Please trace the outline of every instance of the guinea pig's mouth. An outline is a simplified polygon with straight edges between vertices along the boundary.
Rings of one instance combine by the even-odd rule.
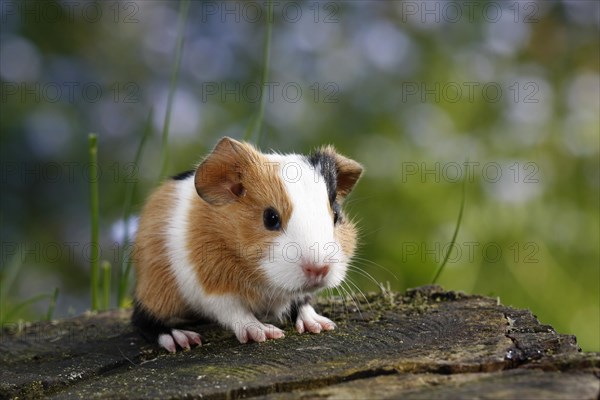
[[[328,280],[324,278],[320,277],[316,278],[310,278],[306,279],[304,286],[306,291],[312,291],[322,289],[328,287]]]

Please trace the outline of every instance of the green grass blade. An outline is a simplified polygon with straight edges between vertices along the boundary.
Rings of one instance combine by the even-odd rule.
[[[59,289],[60,288],[56,287],[51,297],[47,312],[46,319],[47,321],[51,321],[53,318],[55,308],[56,304],[59,294]]]
[[[18,304],[14,307],[6,314],[5,319],[1,322],[8,322],[24,308],[47,298],[51,298],[51,295],[47,294],[40,294],[24,301]]]
[[[97,145],[97,135],[92,133],[89,136],[90,175],[90,201],[91,223],[91,309],[94,311],[98,309],[98,290],[99,242],[99,215],[98,184]]]
[[[123,284],[124,286],[123,292],[123,296],[119,305],[120,308],[124,308],[127,306],[125,293],[128,286],[128,280],[131,274],[131,268],[133,264],[133,262],[131,259],[131,254],[128,248],[128,252],[126,258],[124,262],[125,267],[124,280]]]
[[[8,262],[0,272],[0,322],[5,320],[4,315],[5,310],[4,310],[9,291],[12,288],[18,274],[22,266],[22,260],[20,260],[18,254],[14,254]]]
[[[272,0],[266,0],[267,11],[266,30],[263,47],[263,68],[261,80],[261,96],[258,113],[256,117],[252,119],[246,130],[244,137],[244,140],[249,141],[252,137],[256,137],[256,143],[259,143],[267,96],[264,95],[264,89],[270,73],[270,58],[271,42],[273,19],[273,4]]]
[[[118,307],[124,307],[125,295],[128,289],[130,264],[129,259],[130,255],[129,251],[130,237],[129,239],[130,221],[133,199],[137,183],[137,178],[127,182],[126,193],[123,212],[124,230],[124,237],[118,271],[117,303]],[[153,109],[151,108],[148,115],[142,136],[137,148],[134,160],[134,166],[138,171],[143,150],[152,130]]]
[[[22,260],[19,260],[18,254],[14,254],[11,258],[3,270],[0,276],[0,304],[3,304],[8,295],[10,289],[13,285],[19,272],[22,265]]]
[[[160,175],[160,180],[164,179],[167,174],[169,158],[168,149],[168,143],[171,114],[175,91],[178,80],[183,49],[186,23],[189,11],[190,1],[188,0],[181,0],[180,5],[178,27],[178,34],[176,44],[176,48],[174,56],[174,61],[169,90],[163,126],[162,133],[162,165]]]
[[[462,189],[462,196],[461,203],[456,225],[448,250],[442,262],[438,268],[434,277],[431,283],[434,284],[436,283],[444,268],[449,258],[452,249],[456,241],[457,236],[459,231],[462,220],[465,202],[466,194],[466,178],[463,178]]]
[[[103,293],[102,304],[102,310],[108,310],[110,306],[110,299],[111,277],[111,267],[112,269],[111,263],[106,260],[102,262],[102,277],[103,275],[102,284]]]

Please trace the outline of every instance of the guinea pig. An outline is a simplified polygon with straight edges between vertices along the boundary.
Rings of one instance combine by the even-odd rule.
[[[335,323],[317,313],[310,304],[311,294],[321,289],[335,287],[342,283],[356,246],[357,236],[355,225],[344,215],[341,205],[361,176],[363,169],[359,163],[341,155],[331,146],[322,147],[308,156],[295,154],[262,153],[250,144],[224,137],[194,170],[180,174],[166,181],[150,196],[141,213],[135,242],[134,261],[137,278],[132,323],[147,338],[170,352],[202,344],[197,332],[175,328],[184,322],[202,318],[211,320],[234,332],[240,343],[284,338],[283,330],[262,321],[275,319],[281,322],[292,316],[296,331],[317,333],[336,328]]]

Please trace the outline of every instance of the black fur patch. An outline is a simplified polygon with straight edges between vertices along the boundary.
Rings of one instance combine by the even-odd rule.
[[[309,304],[312,299],[312,296],[307,294],[307,295],[302,296],[292,301],[292,304],[290,310],[290,318],[293,324],[296,320],[298,316],[299,308],[307,304]]]
[[[171,177],[171,179],[176,180],[182,180],[186,179],[195,174],[195,170],[190,170],[178,174]]]
[[[325,181],[328,193],[330,204],[334,202],[336,197],[337,179],[337,170],[335,160],[332,156],[321,151],[316,151],[308,156],[308,161],[315,169],[319,169]]]
[[[334,201],[332,205],[332,210],[333,208],[334,213],[337,213],[337,221],[335,221],[335,224],[338,225],[344,222],[343,217],[342,211],[340,206],[338,202],[336,201]]]
[[[134,303],[134,308],[131,319],[132,323],[146,340],[155,343],[159,335],[165,333],[170,333],[171,329],[153,316],[136,300]]]

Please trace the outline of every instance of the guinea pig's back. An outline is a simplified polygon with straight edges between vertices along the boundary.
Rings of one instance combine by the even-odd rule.
[[[162,320],[185,314],[185,309],[173,275],[169,257],[168,227],[174,217],[178,196],[177,190],[182,181],[174,180],[169,180],[154,191],[143,208],[138,225],[133,259],[136,273],[136,279],[135,300],[155,317]]]

